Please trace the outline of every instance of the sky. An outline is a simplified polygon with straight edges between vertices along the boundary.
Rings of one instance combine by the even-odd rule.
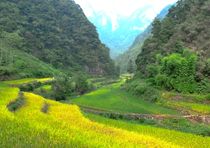
[[[102,13],[111,18],[114,30],[115,29],[117,28],[117,19],[120,17],[129,17],[137,10],[142,9],[142,13],[141,17],[144,17],[141,19],[145,19],[151,21],[152,21],[163,8],[168,5],[171,4],[175,3],[177,0],[75,0],[75,2],[81,6],[84,12],[88,18],[91,18],[94,14],[95,13]],[[105,19],[102,23],[106,23]]]

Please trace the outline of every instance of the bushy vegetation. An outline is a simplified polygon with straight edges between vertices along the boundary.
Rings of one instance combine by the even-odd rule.
[[[19,89],[22,91],[28,91],[26,92],[32,91],[36,88],[40,87],[42,84],[41,82],[35,81],[27,84],[23,84],[19,86]]]
[[[7,107],[9,111],[14,112],[18,109],[22,107],[25,103],[25,100],[23,92],[19,92],[19,94],[16,100],[13,101],[8,104]]]
[[[152,36],[145,40],[142,50],[137,59],[136,62],[138,70],[137,71],[145,78],[153,78],[154,85],[156,85],[168,90],[175,90],[179,92],[198,93],[206,93],[210,90],[209,83],[209,59],[210,55],[209,51],[209,35],[210,31],[208,26],[209,22],[209,17],[207,14],[209,10],[206,8],[210,5],[209,0],[200,1],[198,0],[183,0],[178,2],[169,10],[169,14],[162,21],[157,18],[153,21]],[[187,51],[186,46],[188,49]]]
[[[134,78],[134,79],[127,81],[125,85],[124,84],[123,89],[125,89],[129,92],[136,96],[138,96],[142,99],[146,101],[148,101],[152,103],[158,102],[158,99],[160,99],[160,93],[158,89],[152,86],[154,85],[149,82],[147,82],[141,79],[138,79]]]
[[[193,93],[209,93],[210,88],[209,86],[210,82],[207,78],[203,78],[203,80],[198,80],[196,79],[197,75],[196,71],[197,61],[197,55],[186,48],[182,53],[174,53],[164,57],[160,55],[160,54],[156,56],[156,60],[154,64],[149,64],[146,66],[145,73],[144,75],[136,75],[136,79],[141,78],[147,79],[148,84],[141,83],[137,84],[136,88],[128,88],[137,92],[138,93],[143,94],[144,88],[142,88],[142,85],[148,85],[151,87],[157,86],[155,87],[163,88],[170,91],[174,90],[178,92]]]
[[[76,96],[81,95],[94,89],[95,89],[95,86],[87,79],[88,77],[84,75],[80,74],[70,75],[62,74],[60,75],[59,75],[50,81],[46,81],[43,83],[36,81],[25,84],[23,84],[19,85],[20,90],[25,91],[33,91],[33,92],[42,96],[50,99],[54,99],[58,101],[65,100],[70,96]]]
[[[13,33],[8,33],[4,31],[0,32],[0,80],[14,79],[32,77],[45,77],[52,76],[58,73],[59,73],[59,71],[54,69],[51,65],[47,64],[32,56],[20,50],[22,48],[23,40],[17,32]]]

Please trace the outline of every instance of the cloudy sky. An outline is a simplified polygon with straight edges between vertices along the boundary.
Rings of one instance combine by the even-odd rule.
[[[142,9],[142,16],[146,17],[144,19],[150,20],[150,21],[154,19],[157,14],[167,5],[175,3],[178,0],[75,0],[75,2],[79,4],[81,6],[87,17],[91,18],[94,14],[95,13],[103,13],[110,17],[112,19],[112,23],[115,24],[117,23],[117,19],[120,17],[128,17],[132,15],[136,10]]]

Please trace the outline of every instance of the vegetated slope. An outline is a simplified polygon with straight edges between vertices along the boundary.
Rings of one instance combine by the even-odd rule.
[[[10,87],[6,84],[2,83],[0,85],[0,127],[1,131],[0,138],[1,137],[0,146],[5,147],[58,147],[56,146],[63,147],[137,147],[181,147],[183,144],[180,139],[184,139],[190,143],[185,143],[185,147],[204,147],[209,145],[209,138],[206,138],[178,132],[173,132],[177,136],[170,135],[171,138],[165,138],[170,131],[168,130],[162,130],[157,128],[143,127],[136,132],[130,132],[120,128],[124,126],[120,122],[117,128],[113,127],[112,123],[109,125],[93,122],[85,118],[81,113],[78,107],[74,105],[65,105],[54,101],[46,100],[40,96],[29,93],[24,93],[22,97],[24,97],[24,104],[13,113],[7,109],[7,105],[16,98],[18,97],[19,88]],[[162,137],[158,136],[158,132],[161,132]],[[127,124],[127,125],[127,129],[133,127]],[[44,82],[41,78],[40,82]]]
[[[112,61],[109,56],[109,50],[99,41],[98,35],[94,26],[88,21],[79,5],[75,4],[75,2],[71,0],[50,0],[46,1],[40,0],[27,0],[29,1],[21,0],[17,1],[11,0],[0,0],[0,30],[10,33],[16,33],[22,38],[22,42],[18,49],[32,55],[45,62],[52,65],[56,68],[68,70],[72,71],[78,71],[76,70],[87,72],[93,74],[109,74],[114,71],[114,65]]]
[[[135,65],[135,69],[136,67],[135,61],[138,55],[141,51],[141,48],[145,40],[146,39],[150,36],[151,32],[151,27],[150,25],[147,29],[136,38],[132,46],[124,53],[118,56],[115,60],[117,67],[118,65],[120,69],[120,73],[126,73],[128,69],[129,61],[132,61],[132,64]]]
[[[37,58],[23,51],[17,49],[21,46],[22,42],[22,38],[17,34],[19,33],[9,33],[1,31],[0,32],[0,80],[13,79],[15,79],[25,77],[41,77],[52,76],[57,73],[60,72],[54,68],[50,65],[45,63]]]
[[[166,141],[174,143],[181,146],[186,148],[190,147],[194,148],[195,147],[208,147],[208,146],[204,139],[205,139],[204,137],[191,134],[183,134],[182,132],[178,132],[173,130],[168,130],[154,127],[145,125],[140,125],[135,123],[131,123],[119,120],[108,119],[104,117],[96,115],[90,114],[88,114],[85,116],[93,121],[97,122],[118,128],[139,133],[144,133],[148,135],[153,136],[157,138],[164,139],[164,141]],[[210,140],[209,136],[205,138],[207,139]]]
[[[0,105],[1,105],[0,112],[0,124],[1,132],[0,136],[1,138],[0,145],[4,147],[16,146],[19,147],[25,146],[32,147],[54,146],[75,147],[105,147],[109,146],[114,147],[119,147],[123,146],[126,147],[130,146],[151,147],[167,147],[169,146],[174,147],[178,147],[174,144],[157,139],[150,136],[138,134],[115,128],[89,121],[89,120],[83,117],[77,106],[61,104],[53,101],[46,100],[39,96],[35,95],[31,93],[24,93],[25,104],[14,113],[9,112],[7,108],[7,104],[11,101],[18,96],[18,89],[9,87],[5,84],[1,84],[0,89],[1,98]],[[43,105],[48,104],[49,109],[46,109],[46,112],[42,112]]]
[[[163,21],[155,20],[153,23],[153,36],[146,40],[142,48],[142,52],[138,55],[137,64],[138,70],[144,73],[146,72],[146,68],[148,64],[155,63],[157,54],[160,54],[164,56],[174,52],[178,53],[182,53],[184,48],[188,48],[192,51],[198,55],[198,60],[199,62],[197,68],[197,72],[200,75],[210,75],[209,70],[204,64],[209,60],[207,60],[210,56],[210,41],[209,43],[210,35],[210,31],[209,26],[210,20],[209,13],[210,1],[208,0],[198,1],[200,0],[182,0],[177,2],[177,4],[172,8],[167,16]]]
[[[151,34],[152,28],[152,24],[146,28],[144,32],[138,35],[130,48],[124,53],[118,56],[115,60],[115,61],[118,67],[119,66],[121,74],[122,73],[126,73],[128,68],[129,61],[131,61],[135,68],[136,70],[136,66],[135,61],[136,60],[138,55],[140,54],[142,46],[144,42]],[[158,14],[156,18],[158,18],[162,20],[168,13],[170,8],[172,7],[172,5],[168,5]]]

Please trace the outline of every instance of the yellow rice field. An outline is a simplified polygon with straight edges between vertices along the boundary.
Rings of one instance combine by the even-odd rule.
[[[19,89],[10,87],[5,84],[0,84],[0,147],[83,147],[117,147],[121,148],[126,147],[159,147],[163,148],[176,147],[198,147],[210,147],[210,138],[206,138],[198,136],[188,136],[189,134],[177,132],[180,139],[183,137],[188,141],[192,140],[192,144],[186,145],[182,143],[173,142],[173,135],[171,135],[171,140],[164,141],[164,138],[158,137],[158,131],[154,137],[155,127],[152,135],[146,126],[145,131],[141,133],[142,132],[129,131],[122,129],[91,121],[83,116],[78,106],[62,104],[58,102],[47,100],[40,96],[30,93],[25,92],[24,95],[26,101],[25,105],[15,112],[9,112],[6,106],[18,96]],[[49,104],[49,109],[47,113],[41,112],[41,109],[45,103]],[[162,137],[165,134],[161,133]]]

